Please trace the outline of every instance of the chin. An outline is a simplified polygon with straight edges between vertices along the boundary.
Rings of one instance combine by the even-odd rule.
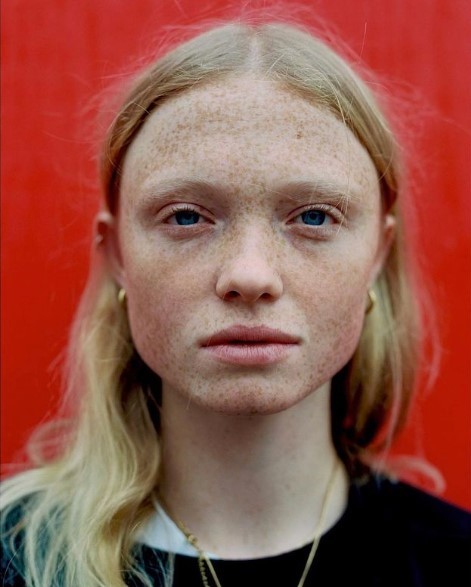
[[[199,407],[216,413],[235,416],[272,415],[285,411],[302,402],[305,398],[311,394],[311,390],[299,390],[297,393],[291,392],[285,388],[281,391],[263,388],[262,386],[252,386],[246,389],[240,386],[236,389],[218,390],[217,396],[212,392],[208,392],[208,394],[195,396],[191,398],[192,403],[197,404]]]

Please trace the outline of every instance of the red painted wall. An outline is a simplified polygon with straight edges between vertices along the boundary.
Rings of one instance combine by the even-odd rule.
[[[138,56],[149,52],[163,24],[181,24],[220,12],[225,3],[188,0],[82,0],[78,2],[58,0],[10,0],[2,3],[2,162],[3,310],[2,333],[2,462],[13,461],[32,428],[54,412],[60,385],[58,367],[73,311],[86,278],[92,219],[99,203],[94,158],[102,128],[97,123],[92,99]],[[304,2],[312,14],[328,20],[357,53],[395,87],[394,93],[413,96],[406,126],[419,133],[411,151],[415,165],[416,250],[432,289],[443,357],[432,390],[423,393],[413,413],[409,428],[395,452],[413,451],[438,466],[447,480],[446,498],[471,508],[471,379],[470,375],[471,301],[470,241],[471,225],[470,170],[471,115],[469,105],[471,61],[471,8],[467,0],[320,0]]]

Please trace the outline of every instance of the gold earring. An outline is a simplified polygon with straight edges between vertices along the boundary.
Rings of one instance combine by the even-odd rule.
[[[369,288],[367,293],[369,301],[367,307],[365,311],[365,314],[369,314],[373,309],[376,304],[377,300],[377,296],[375,292],[372,288]]]
[[[117,295],[119,303],[123,306],[126,304],[126,292],[124,288],[120,288]]]

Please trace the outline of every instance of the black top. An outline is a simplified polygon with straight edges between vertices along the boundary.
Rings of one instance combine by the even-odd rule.
[[[404,483],[395,483],[383,478],[372,478],[365,484],[352,484],[346,511],[337,523],[322,538],[304,587],[336,587],[340,586],[377,587],[469,587],[471,583],[471,514]],[[222,587],[250,587],[254,586],[296,587],[304,569],[311,545],[273,557],[249,560],[212,560]],[[202,585],[197,559],[189,556],[175,555],[174,587],[198,587]],[[138,559],[156,587],[162,586],[160,570],[168,554],[147,546],[141,546],[135,550]],[[4,587],[23,587],[24,583],[11,565],[7,567],[9,557],[6,549],[2,557],[2,575]],[[141,583],[127,579],[127,584],[133,587],[141,587]],[[214,586],[208,570],[209,585]]]

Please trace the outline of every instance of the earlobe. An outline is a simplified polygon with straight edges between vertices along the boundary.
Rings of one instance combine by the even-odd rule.
[[[95,218],[95,243],[98,250],[100,250],[104,260],[108,267],[113,277],[119,286],[123,286],[123,270],[122,261],[117,230],[116,217],[107,211],[100,211]]]

